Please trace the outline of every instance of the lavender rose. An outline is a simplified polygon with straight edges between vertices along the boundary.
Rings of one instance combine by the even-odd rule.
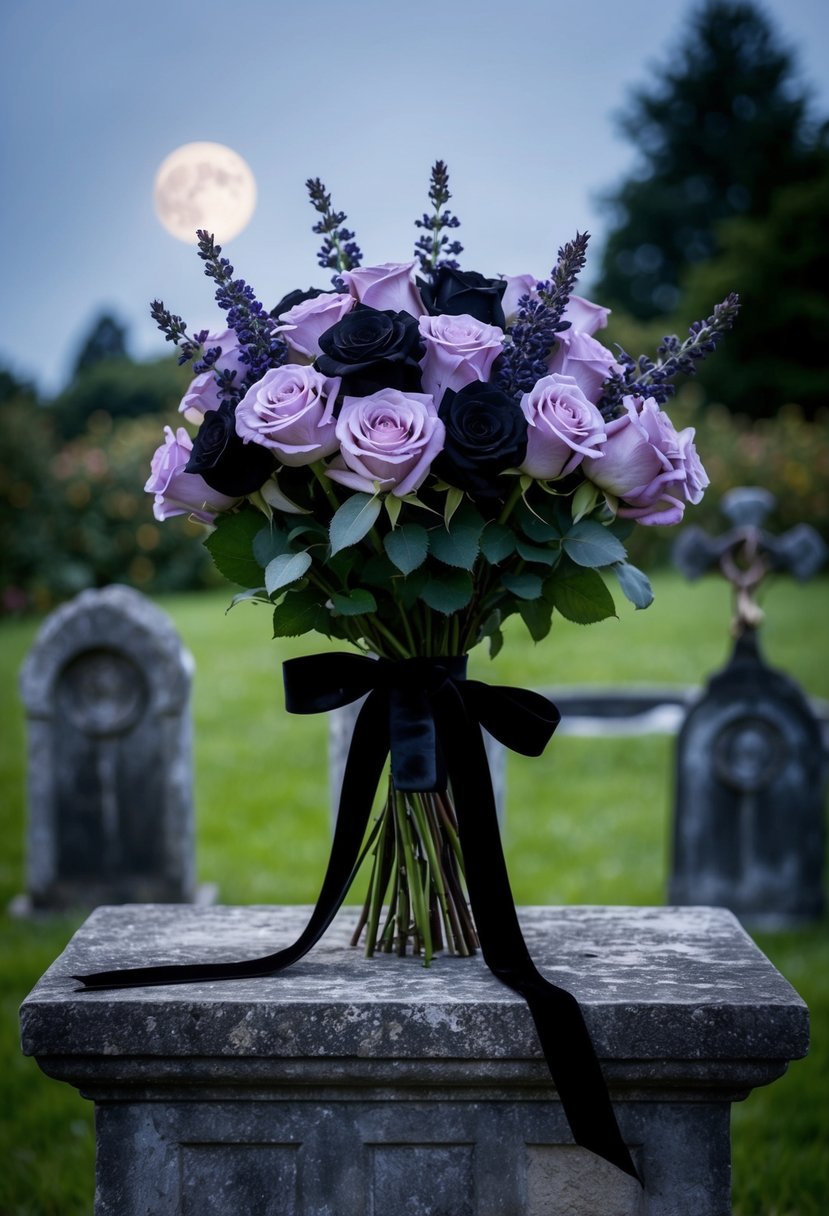
[[[154,453],[151,463],[151,474],[144,487],[146,491],[155,495],[153,510],[155,518],[161,521],[176,515],[189,514],[206,524],[212,523],[216,514],[233,506],[239,498],[224,495],[212,489],[201,476],[185,472],[185,467],[190,457],[193,445],[186,429],[179,427],[175,433],[167,425],[164,429],[165,441]]]
[[[501,303],[507,322],[514,320],[518,311],[519,301],[523,296],[536,294],[537,280],[533,275],[525,274],[524,275],[512,276],[507,275],[503,277],[507,285]]]
[[[597,486],[622,500],[618,513],[622,517],[631,518],[644,525],[674,525],[682,520],[686,502],[698,504],[709,481],[695,449],[693,427],[678,433],[667,415],[652,398],[627,397],[623,399],[626,414],[606,424],[607,438],[600,458],[584,457],[582,471]]]
[[[247,367],[241,360],[241,351],[236,333],[232,330],[228,329],[217,333],[208,333],[203,345],[205,350],[220,347],[222,352],[214,365],[214,369],[197,375],[191,382],[179,406],[179,410],[189,422],[198,425],[206,411],[218,409],[221,402],[215,371],[231,371],[235,373],[234,384],[240,383],[246,374]]]
[[[292,350],[311,360],[320,355],[319,336],[352,310],[355,302],[351,295],[328,292],[300,302],[280,315],[278,329],[284,336]]]
[[[622,369],[610,351],[588,333],[567,329],[558,335],[558,342],[548,364],[549,373],[558,373],[574,378],[587,398],[595,403],[602,396],[602,384],[614,372],[622,373]]]
[[[421,316],[419,323],[420,333],[425,342],[425,353],[420,361],[423,389],[437,401],[441,400],[445,390],[449,388],[457,390],[474,381],[487,381],[494,361],[502,351],[504,334],[499,327],[483,323],[468,314],[457,315]]]
[[[606,328],[610,309],[576,295],[571,295],[562,315],[562,319],[570,322],[571,330],[563,331],[565,335],[574,331],[593,336],[597,329]]]
[[[342,455],[327,472],[331,479],[356,490],[373,493],[375,482],[398,498],[417,490],[428,474],[432,461],[444,445],[444,424],[439,420],[432,398],[426,394],[406,393],[393,389],[385,389],[364,397],[345,397],[336,428]]]
[[[334,403],[340,388],[340,380],[327,378],[309,366],[289,364],[269,371],[249,389],[237,406],[235,422],[237,435],[246,443],[257,443],[272,451],[283,465],[296,466],[309,464],[335,452],[339,446],[333,416]]]
[[[417,318],[426,311],[424,305],[412,279],[412,273],[415,262],[401,264],[387,263],[372,267],[362,267],[343,272],[341,277],[347,285],[351,296],[357,301],[380,311],[406,312]]]
[[[539,380],[529,394],[523,395],[520,405],[528,424],[526,457],[520,467],[521,471],[536,479],[550,480],[565,476],[574,471],[586,456],[600,458],[599,447],[606,439],[604,418],[586,396],[574,378],[558,374],[553,374]]]

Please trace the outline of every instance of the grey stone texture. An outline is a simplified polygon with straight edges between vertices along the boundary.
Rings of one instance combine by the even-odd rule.
[[[674,904],[716,904],[728,907],[750,925],[776,928],[820,918],[825,906],[824,892],[826,763],[821,726],[800,689],[788,676],[767,666],[759,652],[755,634],[746,634],[738,641],[729,664],[713,678],[687,716],[677,741],[673,864],[668,897]]]
[[[269,978],[102,992],[80,992],[71,975],[117,966],[254,957],[291,943],[305,924],[309,908],[122,907],[97,909],[32,992],[21,1009],[22,1045],[46,1073],[76,1086],[95,1102],[98,1142],[95,1216],[358,1216],[723,1216],[730,1212],[729,1104],[779,1076],[808,1046],[808,1013],[803,1003],[726,910],[707,908],[526,908],[518,914],[539,969],[578,996],[607,1077],[622,1130],[645,1181],[645,1188],[573,1144],[523,1000],[493,977],[481,959],[437,958],[428,970],[417,959],[382,956],[369,960],[347,945],[358,910],[344,909],[322,942],[288,972]]]
[[[56,909],[122,902],[187,902],[194,898],[194,836],[189,698],[194,665],[169,618],[145,596],[127,587],[116,585],[83,593],[47,617],[23,666],[19,683],[27,720],[28,756],[28,817],[27,870],[28,898],[33,909]]]

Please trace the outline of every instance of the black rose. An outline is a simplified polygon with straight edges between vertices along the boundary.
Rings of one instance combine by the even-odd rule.
[[[438,412],[446,428],[444,449],[436,458],[432,467],[435,474],[478,498],[494,498],[502,495],[506,487],[504,481],[498,482],[498,475],[505,470],[519,466],[525,458],[527,443],[527,421],[518,403],[496,386],[474,381],[458,391],[446,390]]]
[[[417,320],[406,312],[381,311],[358,303],[352,310],[320,336],[319,343],[322,353],[313,364],[323,375],[343,378],[342,392],[349,395],[364,396],[388,386],[403,391],[421,391],[421,373],[418,360],[423,350]]]
[[[292,308],[299,304],[323,294],[334,294],[323,289],[311,288],[304,290],[296,289],[286,294],[271,310],[269,314],[271,318],[277,319]]]
[[[276,459],[269,450],[257,443],[245,444],[235,431],[235,407],[229,402],[224,402],[219,409],[205,412],[201,425],[194,441],[192,453],[184,471],[200,475],[212,489],[229,496],[244,496],[260,488],[269,477],[276,466]]]
[[[506,280],[488,278],[474,271],[462,271],[442,266],[433,271],[429,281],[417,279],[422,301],[431,315],[470,315],[480,322],[505,328],[506,321],[501,301],[507,286]]]

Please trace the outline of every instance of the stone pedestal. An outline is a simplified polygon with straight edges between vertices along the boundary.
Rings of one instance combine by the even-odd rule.
[[[608,1079],[622,1130],[645,1180],[645,1188],[572,1144],[524,1002],[492,976],[480,959],[438,958],[428,971],[414,958],[378,957],[370,961],[346,945],[357,910],[345,909],[320,945],[287,973],[272,978],[92,993],[80,992],[70,974],[121,965],[252,957],[290,943],[305,923],[307,909],[157,906],[102,907],[94,913],[23,1004],[22,1047],[49,1075],[73,1084],[95,1102],[98,1143],[96,1216],[556,1216],[719,1216],[730,1212],[729,1104],[781,1075],[808,1047],[808,1014],[803,1003],[726,910],[706,908],[534,908],[520,913],[528,945],[541,971],[578,995]]]

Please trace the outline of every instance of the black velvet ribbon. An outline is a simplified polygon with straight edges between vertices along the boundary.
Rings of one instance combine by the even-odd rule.
[[[466,679],[466,656],[393,661],[337,652],[288,660],[283,666],[286,706],[293,713],[320,713],[366,698],[358,714],[347,759],[330,858],[318,900],[307,926],[293,945],[262,958],[242,961],[145,967],[75,976],[90,990],[274,975],[304,956],[323,935],[341,906],[358,868],[373,801],[389,754],[394,784],[400,791],[441,792],[451,783],[471,907],[484,959],[495,976],[523,996],[529,1007],[550,1072],[576,1143],[598,1154],[633,1177],[639,1177],[618,1127],[600,1066],[579,1005],[573,994],[547,981],[534,966],[519,926],[502,849],[482,727],[509,749],[528,755],[540,755],[560,720],[559,712],[546,698],[529,691]]]

